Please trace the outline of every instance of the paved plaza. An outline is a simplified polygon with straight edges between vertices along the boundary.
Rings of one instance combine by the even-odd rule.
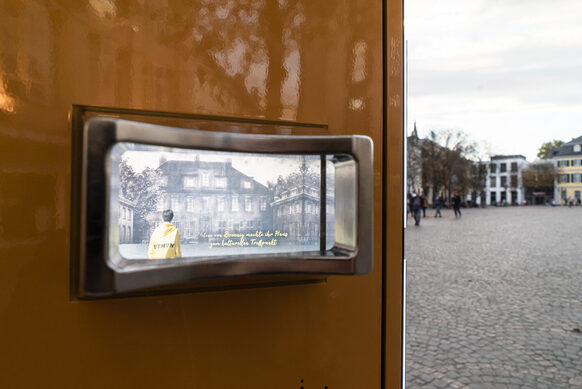
[[[434,210],[427,210],[427,218],[422,219],[418,228],[410,217],[405,235],[406,257],[408,261],[406,373],[407,388],[582,388],[582,207],[543,207],[514,207],[462,210],[463,216],[456,220],[452,210],[444,210],[442,218],[433,219]]]

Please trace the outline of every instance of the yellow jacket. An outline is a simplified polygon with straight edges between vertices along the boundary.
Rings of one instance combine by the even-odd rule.
[[[181,257],[180,241],[179,232],[175,226],[168,222],[164,222],[157,227],[151,235],[148,252],[149,259],[159,259]]]

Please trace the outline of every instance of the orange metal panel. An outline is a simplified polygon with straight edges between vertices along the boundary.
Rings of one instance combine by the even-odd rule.
[[[399,205],[401,154],[401,105],[383,105],[382,3],[364,0],[338,2],[289,0],[273,1],[162,1],[150,2],[10,0],[0,3],[0,161],[0,351],[2,387],[196,387],[213,388],[236,387],[381,388],[383,272],[387,278],[386,387],[396,387],[397,348],[400,341],[399,295],[401,238]],[[326,124],[330,134],[365,134],[375,141],[375,226],[375,269],[370,275],[357,277],[328,277],[326,283],[93,301],[70,301],[69,294],[71,172],[71,125],[72,105],[96,106]],[[401,18],[398,4],[388,0],[388,53],[399,51]],[[400,58],[388,56],[388,101],[397,100],[401,79]],[[383,109],[388,108],[388,172],[383,173]],[[383,174],[387,177],[388,230],[381,231]],[[382,269],[382,239],[386,237],[387,267]]]
[[[384,337],[384,384],[386,388],[402,388],[403,370],[402,352],[403,330],[402,304],[403,286],[403,222],[403,201],[402,197],[403,189],[403,85],[402,50],[403,34],[402,23],[403,7],[403,1],[386,1],[385,8],[385,59],[384,68],[385,74],[384,121],[386,129],[384,138],[386,153],[384,157],[385,167],[384,177],[386,209],[384,210],[386,220],[383,233],[385,248],[384,256],[385,266],[383,270],[385,274],[384,293],[385,314]]]

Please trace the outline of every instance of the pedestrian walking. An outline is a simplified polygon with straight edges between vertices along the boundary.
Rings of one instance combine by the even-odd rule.
[[[436,209],[435,218],[437,217],[441,217],[442,219],[441,209],[443,204],[443,200],[440,193],[439,193],[435,199],[435,201],[434,201]]]
[[[415,196],[412,200],[412,206],[413,214],[415,221],[415,226],[419,226],[420,224],[420,218],[421,220],[420,214],[423,203],[423,198],[420,194],[420,192],[417,188]]]
[[[454,190],[452,200],[452,204],[454,209],[455,217],[461,217],[460,204],[461,206],[461,199],[459,195]]]
[[[428,206],[428,198],[425,196],[423,196],[423,205],[422,203],[423,218],[427,217],[426,216],[426,210]]]

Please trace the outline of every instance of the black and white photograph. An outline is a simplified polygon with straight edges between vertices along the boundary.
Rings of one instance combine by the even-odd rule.
[[[324,234],[327,249],[334,245],[334,164],[324,156],[325,169],[322,169],[322,155],[253,154],[172,148],[124,142],[114,146],[111,154],[110,233],[110,247],[118,247],[119,253],[126,259],[158,259],[184,257],[206,257],[274,253],[292,253],[321,250],[320,234]],[[322,209],[321,179],[322,171],[325,175],[326,195],[324,209]],[[325,228],[321,228],[321,212],[326,212]]]

